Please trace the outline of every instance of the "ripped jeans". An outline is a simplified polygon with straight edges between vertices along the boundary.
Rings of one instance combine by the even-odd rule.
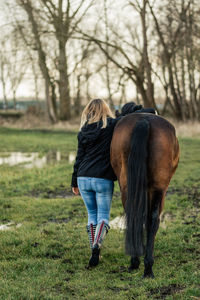
[[[78,177],[78,186],[79,190],[84,202],[87,209],[88,215],[88,225],[93,224],[95,225],[101,223],[103,220],[108,226],[109,224],[110,212],[111,205],[114,186],[114,182],[111,180],[101,178],[87,177]]]

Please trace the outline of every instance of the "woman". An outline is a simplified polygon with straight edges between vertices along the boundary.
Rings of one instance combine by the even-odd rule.
[[[89,266],[98,266],[100,250],[103,240],[109,229],[109,224],[110,210],[114,185],[116,178],[110,163],[110,145],[115,124],[117,123],[118,119],[114,119],[114,116],[105,101],[98,99],[94,99],[89,102],[83,111],[81,119],[80,131],[78,134],[78,149],[72,177],[72,190],[75,195],[81,194],[88,212],[88,220],[87,231],[89,236],[90,246],[92,250],[92,255],[89,261]]]

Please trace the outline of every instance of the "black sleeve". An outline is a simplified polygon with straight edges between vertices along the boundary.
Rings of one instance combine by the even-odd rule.
[[[78,148],[76,158],[74,165],[74,170],[72,176],[71,186],[73,187],[77,187],[78,186],[77,183],[77,174],[79,166],[81,162],[82,161],[85,154],[85,150],[81,141],[81,134],[79,131],[78,138]]]

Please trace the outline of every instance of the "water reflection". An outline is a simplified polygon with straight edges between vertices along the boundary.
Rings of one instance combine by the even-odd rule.
[[[16,224],[12,221],[6,224],[0,224],[0,231],[3,231],[10,230],[14,228],[19,228],[23,225],[20,223]]]
[[[68,162],[72,164],[75,160],[76,156],[76,153],[74,152],[70,152],[68,158]]]
[[[63,160],[69,161],[67,162],[71,164],[75,161],[76,153],[74,152],[62,153],[59,151],[49,151],[48,153],[42,156],[41,155],[40,153],[36,152],[29,153],[19,152],[14,152],[0,153],[0,165],[7,164],[11,166],[17,165],[23,163],[23,167],[27,169],[33,168],[34,167],[38,168],[42,168],[44,165],[49,164]]]

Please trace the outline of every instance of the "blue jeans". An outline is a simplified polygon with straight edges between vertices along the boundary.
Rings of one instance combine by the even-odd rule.
[[[100,223],[103,221],[107,224],[109,224],[110,212],[111,205],[114,186],[114,182],[112,180],[102,179],[104,178],[84,177],[78,177],[78,187],[81,195],[84,201],[88,214],[88,226],[89,224],[93,224],[95,225]]]

